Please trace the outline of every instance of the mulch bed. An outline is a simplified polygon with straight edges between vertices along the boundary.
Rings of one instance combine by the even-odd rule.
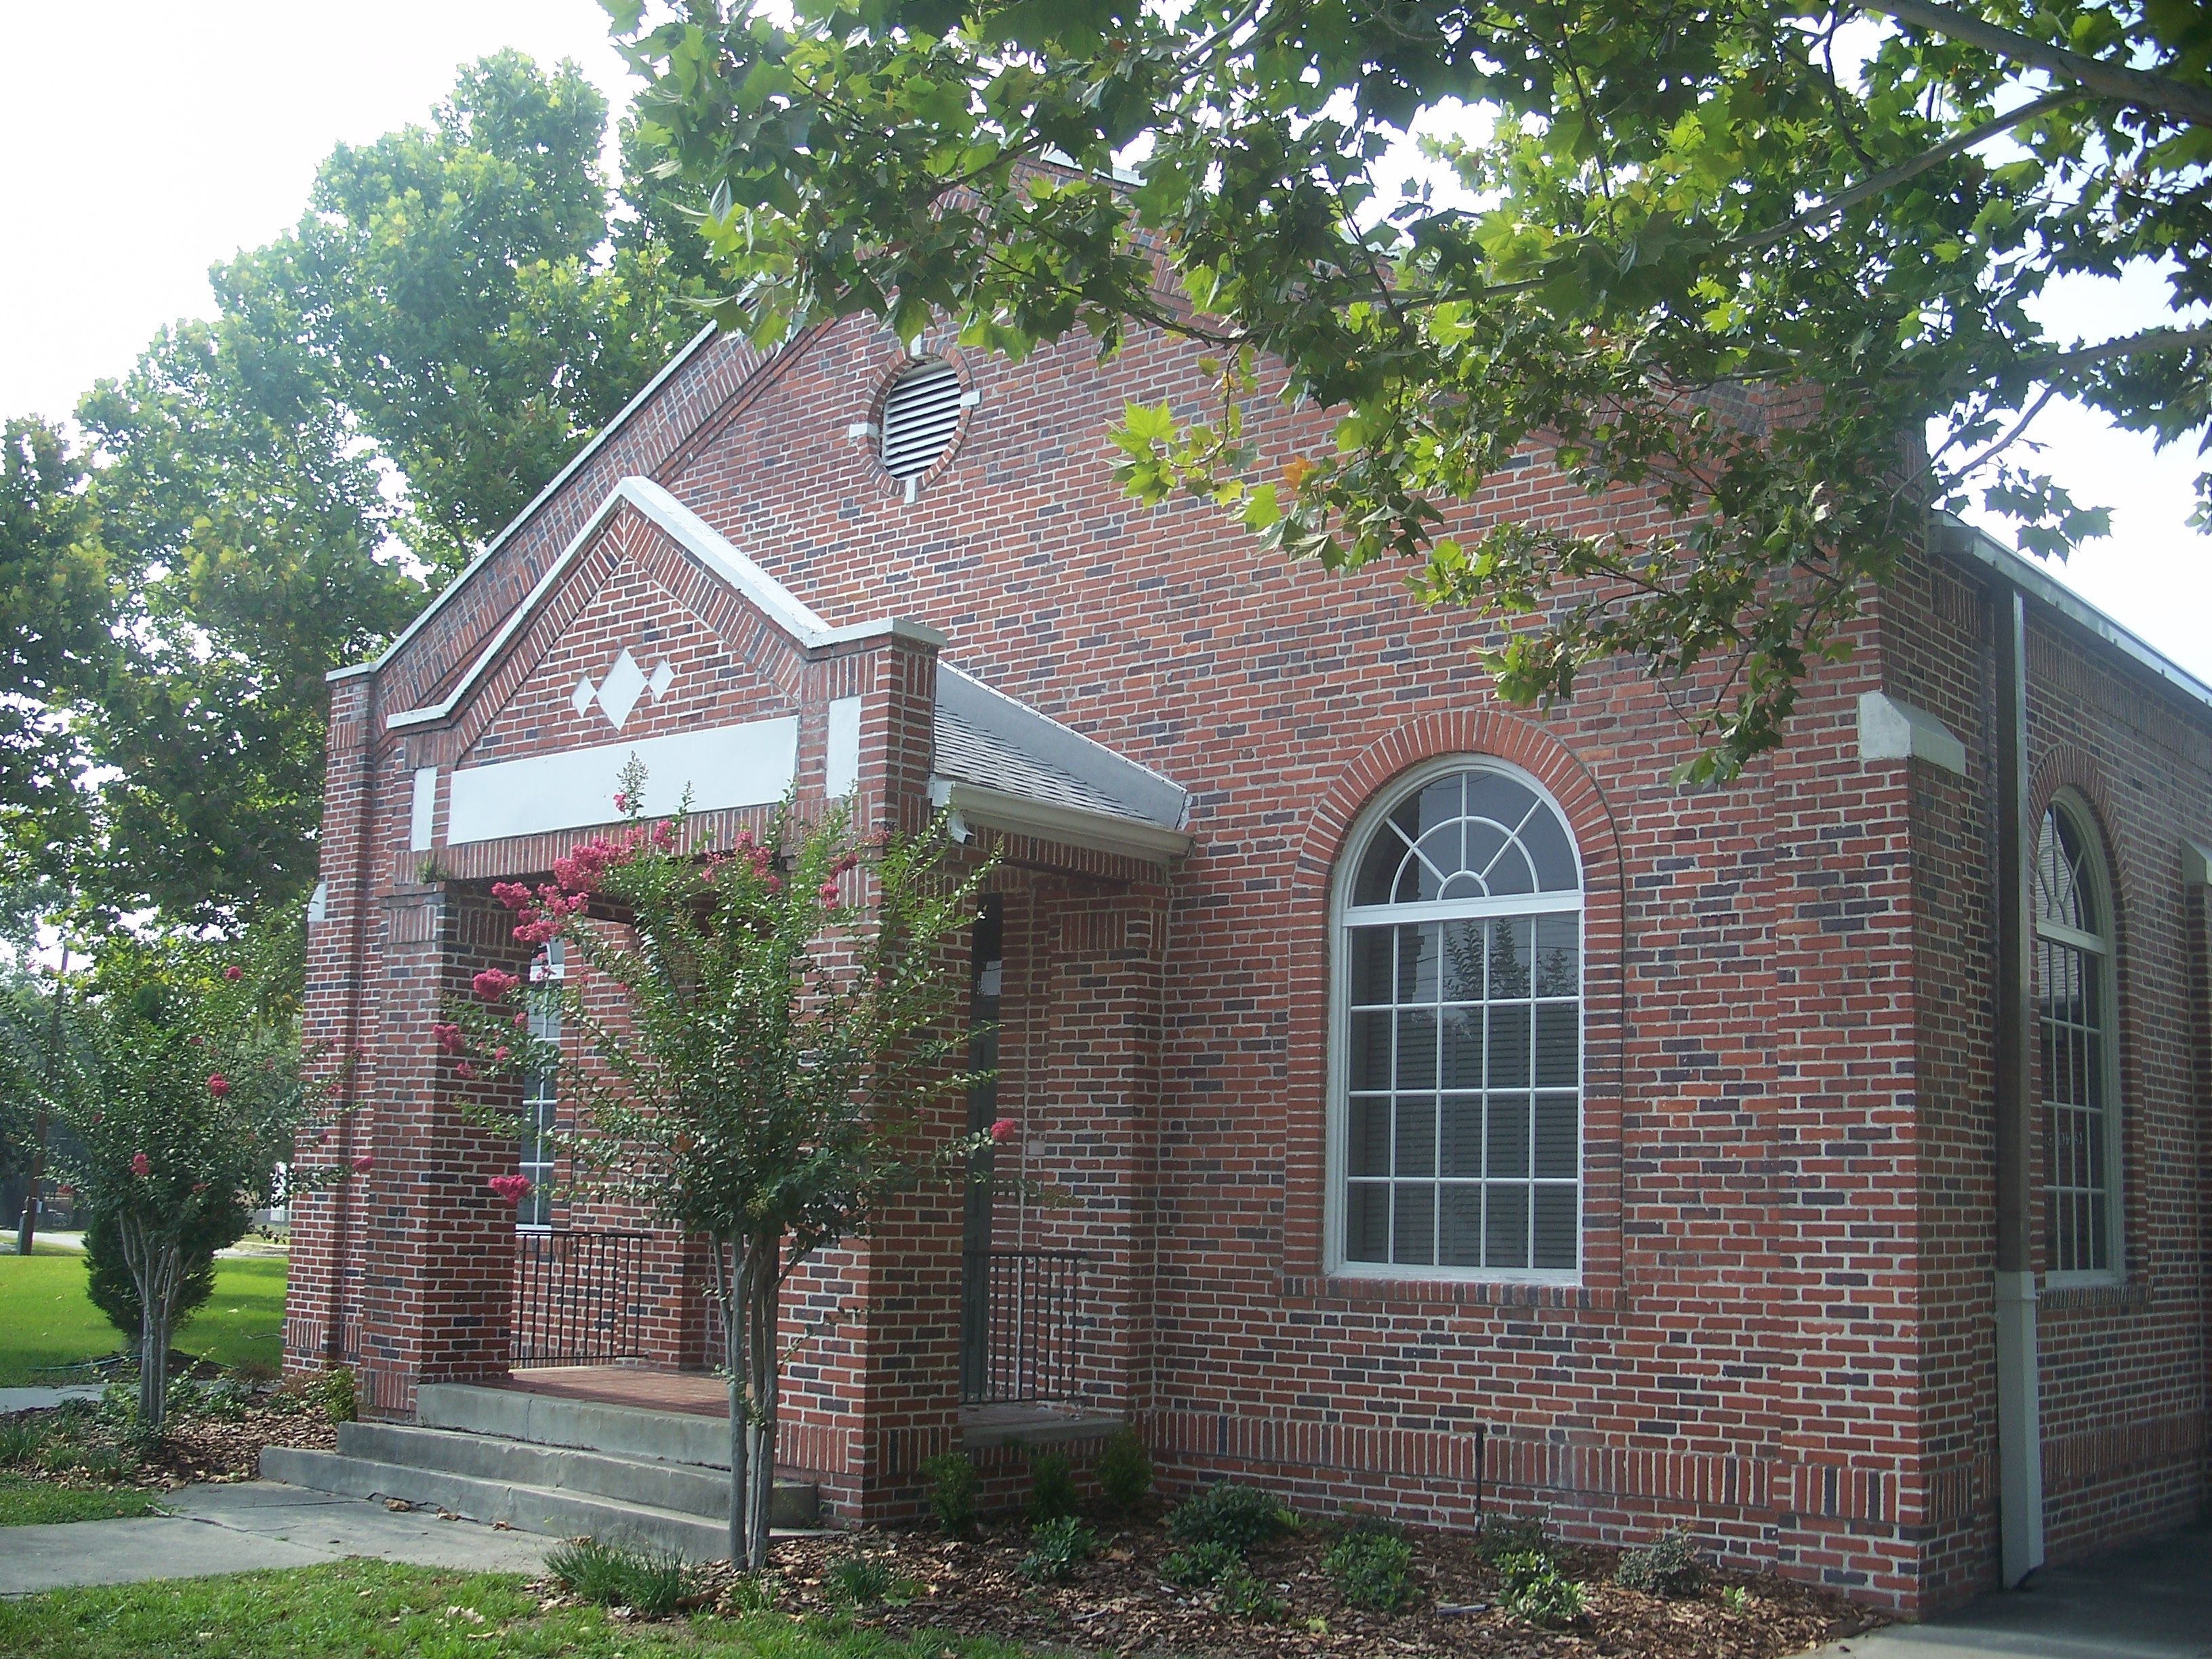
[[[1312,1522],[1291,1537],[1255,1550],[1251,1569],[1289,1603],[1288,1615],[1274,1624],[1238,1620],[1215,1611],[1208,1591],[1178,1589],[1161,1577],[1161,1563],[1172,1547],[1157,1523],[1100,1532],[1100,1554],[1065,1584],[1031,1585],[1018,1570],[1029,1547],[1026,1527],[982,1528],[973,1540],[951,1541],[935,1533],[868,1531],[841,1537],[777,1540],[771,1565],[781,1585],[775,1605],[795,1614],[838,1613],[893,1633],[978,1636],[1120,1654],[1395,1659],[1404,1654],[1478,1656],[1603,1655],[1631,1659],[1777,1659],[1882,1625],[1884,1617],[1833,1595],[1770,1577],[1713,1571],[1697,1595],[1671,1600],[1620,1588],[1610,1582],[1618,1553],[1598,1547],[1553,1547],[1559,1570],[1585,1586],[1589,1611],[1573,1627],[1543,1630],[1491,1607],[1499,1584],[1468,1534],[1408,1528],[1424,1600],[1414,1609],[1391,1616],[1346,1609],[1320,1563],[1330,1529]],[[909,1602],[856,1608],[841,1602],[826,1575],[833,1563],[857,1553],[878,1556],[912,1585]],[[734,1572],[723,1563],[703,1570],[702,1594],[733,1608]],[[1746,1592],[1743,1612],[1730,1611],[1722,1595],[1731,1585]]]
[[[283,1410],[249,1407],[239,1421],[225,1421],[207,1416],[171,1414],[159,1449],[118,1481],[91,1481],[81,1469],[49,1470],[35,1462],[8,1465],[13,1474],[63,1486],[120,1484],[150,1488],[175,1488],[189,1482],[233,1483],[258,1479],[261,1448],[270,1444],[335,1450],[337,1430],[322,1412],[313,1409]],[[0,1421],[51,1420],[64,1424],[64,1437],[77,1443],[109,1442],[112,1439],[93,1419],[60,1407],[0,1414]]]

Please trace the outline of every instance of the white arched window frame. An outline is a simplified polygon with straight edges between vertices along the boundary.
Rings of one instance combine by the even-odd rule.
[[[2121,1192],[2122,1108],[2119,1087],[2112,891],[2092,818],[2081,805],[2062,795],[2047,808],[2041,827],[2034,872],[2035,954],[2040,1108],[2044,1160],[2045,1274],[2052,1285],[2112,1283],[2122,1276],[2124,1263]]]
[[[1439,758],[1401,775],[1356,819],[1331,885],[1326,1249],[1328,1271],[1351,1277],[1578,1284],[1583,1257],[1583,881],[1579,850],[1558,803],[1533,776],[1498,760],[1462,756]]]

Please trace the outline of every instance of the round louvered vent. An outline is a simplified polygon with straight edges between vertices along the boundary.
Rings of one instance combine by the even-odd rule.
[[[962,385],[951,365],[939,358],[920,362],[902,374],[890,387],[884,404],[881,424],[881,460],[894,478],[909,479],[927,472],[946,453],[957,428],[962,405]]]

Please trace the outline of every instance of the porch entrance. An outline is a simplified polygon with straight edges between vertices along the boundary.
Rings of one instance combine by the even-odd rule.
[[[964,1407],[1071,1401],[1077,1395],[1075,1307],[1085,1258],[1079,1252],[994,1249],[994,1192],[988,1182],[968,1187],[963,1222],[960,1398]],[[1000,1061],[1004,931],[1002,900],[985,895],[972,936],[969,1070],[994,1073],[969,1091],[966,1125],[969,1134],[985,1133],[1000,1117],[996,1073]],[[977,1155],[971,1168],[979,1177],[991,1175],[996,1154],[988,1150]]]

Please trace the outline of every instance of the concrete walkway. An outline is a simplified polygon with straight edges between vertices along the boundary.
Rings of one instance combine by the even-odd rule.
[[[2212,1525],[2200,1524],[2086,1561],[2044,1569],[2022,1590],[1984,1597],[1960,1612],[1923,1624],[1894,1626],[1820,1650],[1820,1659],[1847,1654],[1853,1659],[2212,1659]]]
[[[0,1388],[0,1414],[34,1409],[50,1409],[74,1399],[99,1400],[104,1393],[104,1386],[98,1384],[71,1384],[51,1387],[42,1386]]]
[[[169,1499],[170,1515],[158,1517],[0,1528],[0,1595],[15,1596],[52,1589],[316,1565],[353,1556],[471,1571],[536,1573],[552,1540],[460,1521],[439,1521],[434,1512],[387,1510],[380,1502],[334,1497],[270,1482],[188,1486]]]

